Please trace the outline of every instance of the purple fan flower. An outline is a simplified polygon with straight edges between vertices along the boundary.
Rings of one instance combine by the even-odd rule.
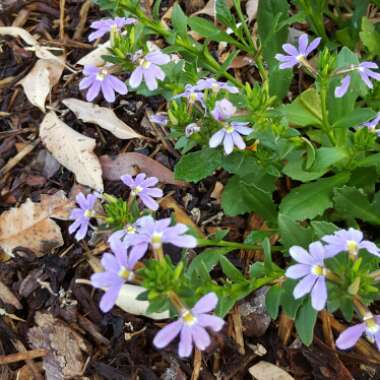
[[[216,102],[214,108],[211,112],[212,117],[213,116],[215,120],[219,121],[223,121],[230,118],[234,115],[236,111],[236,107],[229,101],[227,99],[223,99],[221,100]]]
[[[121,240],[127,248],[131,245],[131,242],[137,231],[136,227],[132,224],[127,224],[122,230],[114,231],[116,232],[112,233],[108,239],[108,242],[111,244],[113,240]]]
[[[368,340],[372,343],[376,343],[377,348],[380,352],[380,316],[374,316],[369,313],[369,315],[363,318],[364,322],[353,326],[348,328],[340,334],[336,342],[337,347],[342,350],[350,348],[356,344],[356,343],[363,334],[365,334]]]
[[[185,129],[185,135],[186,137],[190,137],[191,135],[200,131],[200,128],[198,124],[196,123],[190,123],[192,124],[188,124]]]
[[[324,309],[327,299],[327,290],[325,277],[328,270],[325,268],[324,259],[330,258],[327,254],[323,245],[319,242],[314,242],[309,245],[309,252],[298,246],[294,246],[290,248],[289,252],[293,259],[299,263],[288,268],[285,274],[288,278],[295,279],[301,279],[294,289],[293,294],[294,298],[297,299],[302,297],[308,293],[311,293],[311,299],[313,308],[318,311]]]
[[[361,63],[357,66],[354,66],[353,70],[357,69],[362,80],[368,88],[372,89],[373,85],[370,78],[380,81],[380,74],[370,69],[378,69],[378,66],[375,62],[366,61]],[[339,86],[335,90],[335,97],[339,98],[344,96],[347,92],[351,82],[351,78],[350,74],[346,74],[343,78]]]
[[[170,56],[161,52],[162,51],[157,50],[149,53],[144,56],[146,57],[138,58],[138,65],[132,73],[129,82],[132,88],[137,88],[144,81],[150,91],[154,91],[158,88],[157,79],[164,80],[165,74],[159,66],[166,64],[170,62]]]
[[[121,177],[122,182],[130,188],[132,196],[138,196],[145,206],[155,211],[157,210],[159,206],[157,202],[152,198],[159,198],[163,196],[162,190],[156,187],[152,187],[158,183],[158,179],[155,177],[146,177],[146,173],[141,173],[136,176],[135,180],[131,175],[125,175]]]
[[[91,218],[95,216],[94,206],[96,201],[98,197],[96,194],[90,194],[86,197],[83,193],[79,193],[76,197],[76,201],[80,208],[76,208],[72,210],[70,215],[70,219],[74,219],[74,221],[69,227],[69,233],[72,234],[76,231],[75,237],[78,241],[82,239],[86,236]]]
[[[289,55],[276,54],[275,58],[279,61],[282,62],[279,66],[280,69],[284,69],[291,68],[296,65],[301,63],[301,65],[308,55],[317,48],[320,43],[321,39],[319,37],[315,39],[309,44],[308,41],[308,34],[303,34],[299,37],[298,44],[298,49],[294,46],[289,43],[282,45],[283,50]]]
[[[171,342],[179,335],[180,336],[178,352],[180,357],[188,357],[191,355],[194,343],[197,349],[203,351],[210,345],[210,338],[206,328],[208,328],[215,332],[220,331],[224,325],[224,321],[222,318],[208,314],[216,307],[218,300],[217,296],[212,291],[200,299],[191,310],[184,310],[178,320],[169,324],[158,332],[153,341],[154,345],[158,348],[162,348],[167,346]]]
[[[233,150],[234,146],[241,150],[245,149],[246,145],[241,135],[248,135],[254,130],[245,126],[249,123],[243,123],[233,122],[229,124],[225,124],[225,126],[217,132],[213,134],[209,141],[209,145],[212,149],[218,146],[223,142],[225,155],[229,155]]]
[[[158,113],[149,116],[149,121],[153,123],[155,123],[162,126],[166,126],[168,123],[168,117],[166,113]]]
[[[218,81],[216,79],[212,78],[207,78],[205,79],[200,79],[194,87],[193,87],[195,91],[202,91],[206,89],[210,89],[216,93],[220,91],[220,90],[224,90],[230,93],[235,94],[239,92],[239,89],[236,87],[227,83]]]
[[[117,78],[116,76],[109,74],[106,68],[100,68],[95,66],[89,65],[85,65],[83,72],[85,76],[79,83],[79,87],[81,90],[89,88],[86,95],[86,99],[89,103],[96,98],[101,90],[105,99],[110,103],[115,102],[115,92],[116,92],[122,95],[126,95],[128,91],[127,87],[124,82]]]
[[[362,126],[367,128],[370,132],[375,133],[379,136],[380,136],[380,131],[375,129],[380,122],[380,112],[378,112],[376,117],[368,122],[363,123]]]
[[[105,292],[100,301],[100,309],[104,312],[108,312],[115,304],[121,288],[125,282],[133,280],[134,276],[133,270],[137,261],[143,257],[144,253],[140,252],[133,252],[127,253],[127,248],[123,242],[114,238],[110,244],[113,255],[110,253],[104,253],[101,262],[105,270],[104,272],[96,273],[91,276],[91,284],[96,288],[105,289]]]
[[[326,244],[325,249],[329,256],[331,257],[341,252],[346,251],[351,255],[355,257],[358,255],[360,249],[365,249],[370,253],[376,256],[380,257],[380,251],[378,247],[373,243],[367,240],[363,240],[363,234],[361,231],[351,228],[347,230],[341,230],[337,231],[332,235],[325,235],[322,239]]]
[[[105,19],[96,21],[91,23],[90,27],[96,30],[89,34],[88,39],[90,42],[99,38],[103,37],[105,34],[114,30],[119,32],[126,25],[134,24],[138,21],[133,18],[117,17],[114,19]]]
[[[201,104],[204,109],[206,110],[206,105],[204,101],[204,94],[198,90],[197,91],[196,86],[195,86],[188,84],[185,87],[185,91],[173,97],[172,99],[182,98],[186,98],[191,106],[193,104],[197,101]]]
[[[161,249],[163,243],[169,243],[178,247],[189,248],[193,248],[197,246],[197,241],[193,236],[184,234],[189,229],[186,225],[179,223],[170,227],[171,220],[168,218],[155,221],[151,216],[145,216],[140,218],[135,222],[138,229],[137,233],[131,241],[131,245],[133,245],[132,251],[136,251],[143,255],[148,250],[148,246],[151,245],[155,249]]]

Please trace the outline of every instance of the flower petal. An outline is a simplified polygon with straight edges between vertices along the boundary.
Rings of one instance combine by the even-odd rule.
[[[311,269],[310,265],[304,264],[296,264],[291,266],[287,269],[287,270],[285,274],[288,278],[297,279],[301,278],[311,273]]]
[[[196,314],[200,314],[209,312],[215,309],[216,306],[218,302],[218,298],[216,294],[214,292],[210,292],[199,299],[192,309],[192,312]]]
[[[366,327],[365,323],[361,323],[354,326],[348,328],[344,331],[341,333],[336,341],[336,345],[339,349],[344,350],[350,348],[356,344],[356,343],[364,332]]]
[[[181,330],[179,346],[178,351],[180,357],[187,357],[191,355],[193,347],[191,328],[184,324]]]
[[[197,316],[197,321],[201,326],[205,328],[209,328],[214,331],[216,332],[220,331],[223,327],[225,323],[225,321],[221,318],[214,315],[202,314],[201,314]]]
[[[120,291],[122,285],[121,284],[108,289],[107,289],[103,296],[102,297],[99,305],[100,309],[104,312],[106,312],[110,311],[115,304]]]
[[[293,246],[289,249],[289,253],[294,260],[300,263],[304,264],[313,265],[314,263],[313,257],[303,248],[299,246]]]
[[[311,300],[313,308],[318,311],[322,310],[325,307],[327,299],[327,290],[325,277],[320,276],[317,280],[311,292]]]
[[[201,326],[198,324],[196,324],[192,326],[191,331],[193,340],[198,350],[202,351],[204,350],[210,345],[211,341],[209,335],[205,329]]]
[[[212,148],[214,148],[220,145],[222,141],[225,134],[225,133],[224,129],[222,129],[217,132],[213,134],[209,141],[209,146]]]
[[[129,79],[129,83],[132,88],[136,88],[139,87],[142,81],[143,75],[143,69],[139,66],[135,68],[135,69],[132,73]]]
[[[153,344],[158,348],[162,348],[167,346],[167,345],[173,341],[180,332],[183,324],[180,320],[178,320],[171,323],[170,323],[160,330],[156,335],[153,340]]]
[[[339,98],[344,96],[346,93],[349,87],[351,80],[351,78],[349,74],[342,79],[340,85],[335,88],[335,97]]]
[[[293,291],[293,295],[295,299],[301,298],[302,297],[311,291],[318,277],[312,274],[310,274],[306,276],[301,280],[300,280],[296,286]]]

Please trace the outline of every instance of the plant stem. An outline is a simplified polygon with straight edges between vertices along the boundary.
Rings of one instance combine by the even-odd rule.
[[[321,104],[322,120],[322,127],[324,131],[328,137],[330,142],[334,147],[336,144],[335,138],[330,126],[328,118],[327,103],[327,88],[328,82],[326,78],[322,78],[321,80],[320,97]]]
[[[225,241],[223,240],[219,241],[215,241],[203,239],[198,239],[198,247],[205,247],[210,246],[219,247],[223,247],[235,249],[242,249],[257,250],[261,250],[263,249],[261,245],[255,245],[242,243]],[[279,247],[273,246],[271,247],[272,251],[279,251],[282,249]]]

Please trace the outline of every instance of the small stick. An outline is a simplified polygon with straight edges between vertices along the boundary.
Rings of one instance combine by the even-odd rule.
[[[60,0],[60,28],[59,32],[60,40],[63,41],[64,39],[64,32],[65,14],[65,0]]]
[[[21,361],[25,361],[46,356],[49,352],[45,349],[35,349],[29,351],[14,353],[16,354],[2,355],[0,357],[0,365],[10,364],[13,363]]]
[[[194,355],[193,370],[191,378],[191,380],[198,380],[200,373],[202,361],[202,356],[201,351],[200,351],[197,349],[195,349]]]
[[[324,340],[327,345],[333,349],[335,349],[335,343],[331,327],[330,316],[328,312],[324,310],[323,309],[320,313],[320,317],[322,321],[322,328],[323,332]]]

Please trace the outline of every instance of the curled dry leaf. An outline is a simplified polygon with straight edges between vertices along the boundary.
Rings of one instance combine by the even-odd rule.
[[[40,136],[43,143],[56,160],[67,169],[74,173],[78,183],[88,186],[99,191],[103,191],[102,170],[98,158],[93,151],[96,145],[96,141],[77,132],[61,121],[53,111],[47,113],[42,122],[40,128]]]
[[[83,352],[87,352],[87,347],[86,343],[81,336],[65,323],[49,314],[45,314],[37,312],[35,316],[36,327],[31,328],[28,332],[28,338],[33,348],[44,348],[49,352],[43,359],[43,367],[45,371],[46,380],[62,380],[81,376],[85,365],[85,358]]]
[[[72,98],[62,100],[62,103],[72,111],[76,116],[76,117],[85,122],[96,124],[109,131],[118,138],[121,139],[144,138],[130,127],[117,117],[112,109],[101,107],[95,104]]]
[[[60,228],[51,218],[66,220],[68,219],[70,210],[75,206],[74,202],[66,198],[62,190],[52,195],[42,195],[40,203],[34,203],[29,199],[18,208],[13,208],[5,212],[0,215],[0,246],[8,255],[12,256],[12,250],[17,247],[26,247],[32,251],[38,256],[40,256],[54,249],[63,245],[63,240]]]
[[[105,63],[102,57],[102,56],[110,54],[108,49],[111,47],[111,40],[99,45],[93,50],[88,54],[83,57],[78,61],[75,63],[82,66],[89,65],[100,66],[104,64]]]
[[[62,74],[64,67],[64,58],[62,55],[57,62],[58,56],[56,60],[48,59],[39,59],[27,76],[22,79],[19,83],[23,88],[26,96],[30,102],[32,104],[37,107],[43,112],[45,112],[45,102],[47,97],[52,90],[53,86],[57,84]]]
[[[167,184],[171,184],[182,187],[186,187],[186,183],[174,179],[174,175],[172,171],[155,160],[140,153],[132,152],[122,153],[113,158],[107,155],[101,156],[100,160],[103,170],[103,174],[104,178],[113,181],[119,180],[122,175],[135,175],[139,171],[146,173],[149,176],[154,176],[158,178],[161,183]]]

